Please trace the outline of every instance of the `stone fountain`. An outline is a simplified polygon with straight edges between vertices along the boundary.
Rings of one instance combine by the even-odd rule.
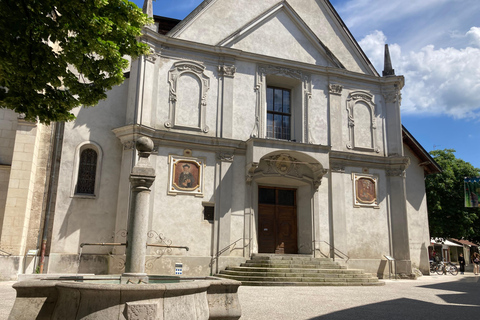
[[[148,159],[154,148],[153,141],[147,137],[141,137],[135,143],[140,159],[133,169],[130,176],[132,198],[129,217],[125,272],[120,276],[105,276],[49,278],[18,282],[13,286],[18,293],[9,320],[54,319],[59,320],[96,319],[149,320],[171,320],[240,319],[241,311],[237,292],[240,282],[212,277],[193,279],[186,281],[176,277],[176,283],[150,283],[154,279],[161,282],[162,276],[148,276],[145,272],[146,245],[147,241],[150,188],[155,179],[155,171]]]

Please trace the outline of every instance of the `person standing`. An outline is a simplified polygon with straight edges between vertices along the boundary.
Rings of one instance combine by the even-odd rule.
[[[458,260],[460,267],[460,274],[464,274],[465,268],[465,260],[463,254],[464,253],[460,253],[458,259]]]
[[[479,253],[475,252],[473,256],[474,270],[474,274],[477,275],[478,275],[479,271],[480,261],[480,257]]]

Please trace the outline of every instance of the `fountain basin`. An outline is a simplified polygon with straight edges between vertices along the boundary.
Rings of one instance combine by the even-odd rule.
[[[241,315],[241,310],[237,292],[240,282],[211,277],[195,279],[173,283],[127,284],[95,283],[90,279],[80,279],[85,282],[51,280],[33,280],[18,282],[13,286],[17,293],[16,301],[8,318],[12,320],[49,319],[61,320],[68,319],[115,319],[130,320],[145,319],[149,320],[224,319],[239,319]]]

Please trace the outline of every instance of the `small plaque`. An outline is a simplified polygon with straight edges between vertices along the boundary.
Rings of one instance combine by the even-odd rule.
[[[39,250],[37,249],[35,250],[28,250],[27,254],[25,255],[30,256],[35,256],[37,255]]]

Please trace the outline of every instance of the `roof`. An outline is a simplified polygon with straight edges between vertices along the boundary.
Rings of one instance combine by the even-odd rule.
[[[166,17],[154,15],[154,21],[156,22],[154,23],[158,25],[158,33],[165,35],[177,25],[182,21],[180,20]]]
[[[478,245],[474,243],[467,240],[460,240],[453,238],[449,239],[451,240],[465,245],[478,247]]]
[[[403,141],[414,153],[421,161],[420,165],[423,166],[426,173],[427,174],[441,173],[443,170],[435,161],[431,156],[421,145],[406,128],[402,124],[402,131]]]
[[[195,33],[188,34],[187,29],[193,29],[198,28],[203,31],[211,26],[200,25],[200,26],[195,25],[197,19],[204,17],[206,11],[214,8],[222,0],[204,0],[188,15],[184,19],[172,26],[170,30],[166,35],[169,37],[193,41],[212,45],[213,46],[218,45],[218,41],[221,41],[236,35],[240,31],[247,29],[251,32],[256,29],[249,28],[252,23],[260,21],[268,21],[270,16],[266,17],[270,11],[274,10],[279,7],[290,7],[290,3],[286,1],[282,1],[278,0],[274,6],[261,14],[253,13],[248,9],[245,11],[249,12],[254,19],[247,23],[236,21],[239,19],[230,19],[237,22],[231,31],[223,25],[213,29],[219,30],[209,37],[212,43],[202,42],[203,40],[199,38],[194,38]],[[341,18],[329,0],[321,1],[315,0],[311,0],[313,4],[316,2],[321,10],[325,9],[324,13],[327,20],[332,27],[332,32],[336,32],[336,36],[345,42],[339,46],[346,49],[352,57],[350,62],[356,64],[361,69],[363,73],[379,77],[379,74]],[[329,57],[343,65],[346,69],[351,70],[340,57],[332,48],[331,44],[325,43],[316,38],[313,42],[323,46]],[[227,18],[224,12],[219,9],[217,13],[223,20]],[[276,1],[272,0],[264,3],[260,2],[264,7]],[[312,32],[318,37],[322,34],[319,29]],[[301,20],[308,26],[310,25],[301,19],[293,19],[295,23]],[[300,2],[293,2],[297,6],[301,6]],[[203,32],[204,36],[207,33]]]

